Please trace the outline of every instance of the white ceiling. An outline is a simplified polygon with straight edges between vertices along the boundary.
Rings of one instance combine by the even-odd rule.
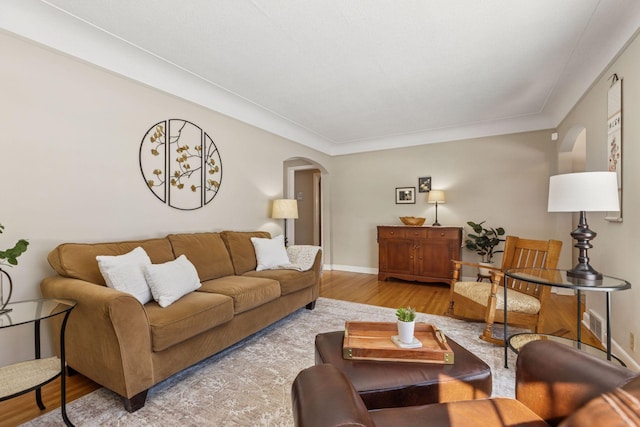
[[[0,28],[28,38],[330,154],[340,154],[532,130],[554,128],[640,27],[640,0],[174,0],[2,0],[0,7]]]

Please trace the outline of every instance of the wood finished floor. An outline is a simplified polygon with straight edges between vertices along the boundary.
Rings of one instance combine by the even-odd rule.
[[[325,270],[321,282],[320,296],[329,298],[393,308],[406,305],[415,306],[419,312],[441,315],[447,310],[449,298],[449,286],[442,284],[425,284],[392,280],[381,282],[377,280],[377,275]],[[60,384],[58,379],[43,387],[42,392],[43,400],[47,409],[41,412],[35,403],[34,392],[0,403],[0,426],[16,426],[35,418],[51,410],[59,411],[60,393]],[[568,331],[566,337],[576,338],[576,297],[552,294],[546,312],[554,314],[544,319],[544,332]],[[98,385],[80,374],[67,378],[67,401],[72,401],[97,389]],[[600,347],[600,343],[590,332],[583,329],[583,342]],[[68,413],[69,417],[73,422],[73,413]]]

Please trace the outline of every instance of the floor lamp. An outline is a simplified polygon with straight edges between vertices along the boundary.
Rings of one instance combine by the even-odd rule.
[[[589,242],[596,237],[597,233],[589,229],[586,218],[586,212],[619,211],[619,203],[617,177],[616,172],[584,172],[551,176],[549,184],[548,212],[580,212],[579,226],[569,234],[576,240],[574,247],[579,249],[578,264],[572,269],[567,272],[567,276],[587,280],[600,280],[604,277],[589,264],[588,250],[594,246]]]
[[[296,199],[278,199],[273,201],[272,211],[271,218],[278,219],[284,219],[284,234],[285,246],[289,245],[288,244],[287,233],[287,219],[298,219],[298,208]]]
[[[428,194],[427,202],[433,204],[435,203],[435,222],[431,225],[438,226],[442,225],[438,222],[438,203],[443,204],[447,201],[445,199],[445,194],[443,190],[431,190]]]

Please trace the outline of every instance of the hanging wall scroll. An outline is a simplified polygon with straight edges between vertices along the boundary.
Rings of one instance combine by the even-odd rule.
[[[622,80],[614,73],[610,78],[612,82],[608,94],[607,125],[607,154],[608,170],[612,172],[616,172],[618,179],[618,187],[620,206],[620,212],[606,212],[605,219],[614,222],[622,222],[623,197],[622,172],[622,163],[623,159],[622,144]]]
[[[141,172],[147,186],[157,198],[171,207],[184,210],[192,210],[200,208],[212,201],[220,188],[222,176],[222,165],[219,151],[210,136],[196,125],[188,121],[179,119],[168,119],[153,125],[144,136],[141,143],[139,156]]]

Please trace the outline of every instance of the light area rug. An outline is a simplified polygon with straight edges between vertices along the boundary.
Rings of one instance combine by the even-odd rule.
[[[314,310],[301,309],[278,322],[235,345],[175,375],[149,390],[146,406],[133,413],[125,412],[120,396],[104,388],[95,391],[67,405],[68,417],[77,426],[293,426],[290,395],[291,385],[298,372],[314,364],[314,342],[315,334],[344,329],[345,321],[395,321],[395,309],[386,308],[323,298],[319,298]],[[433,324],[458,343],[480,357],[491,367],[493,378],[493,396],[514,397],[515,355],[509,350],[509,369],[504,368],[504,347],[492,345],[479,339],[483,324],[466,322],[446,317],[419,313],[416,320]],[[26,426],[64,426],[59,410],[55,410],[29,422]]]

